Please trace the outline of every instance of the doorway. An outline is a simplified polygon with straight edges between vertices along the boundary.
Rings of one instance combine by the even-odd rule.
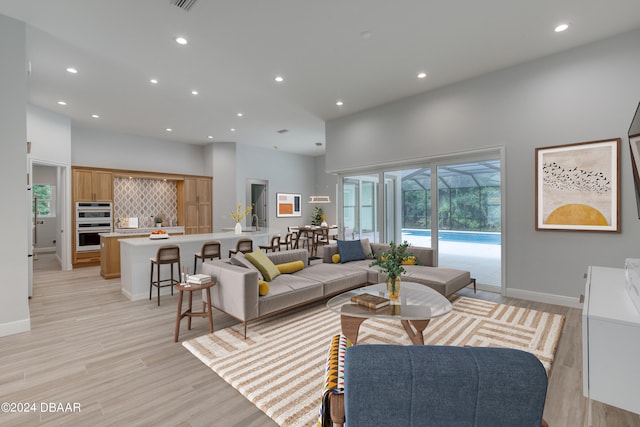
[[[263,229],[268,227],[268,180],[249,179],[247,182],[247,193],[248,205],[252,206],[251,214],[248,218],[246,226],[258,226]],[[256,216],[258,221],[256,222]]]
[[[70,242],[64,230],[68,229],[70,222],[68,196],[68,167],[33,159],[29,159],[29,165],[31,181],[28,187],[28,201],[30,205],[31,219],[30,226],[28,230],[29,250],[30,257],[34,262],[38,262],[38,255],[47,254],[52,254],[61,270],[70,270],[71,268],[68,264],[70,257]],[[33,269],[31,261],[29,267],[31,274]]]

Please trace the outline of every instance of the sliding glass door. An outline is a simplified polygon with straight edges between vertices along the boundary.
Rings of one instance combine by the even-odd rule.
[[[343,179],[343,235],[345,239],[356,239],[367,238],[373,242],[379,242],[378,221],[378,174],[373,175],[363,175],[355,176]]]
[[[481,161],[436,166],[437,180],[437,201],[438,265],[471,271],[480,284],[501,287],[501,193],[500,160]]]
[[[391,242],[406,241],[415,246],[432,247],[437,255],[437,265],[468,270],[479,284],[499,289],[502,284],[502,235],[501,231],[502,210],[501,162],[497,154],[492,157],[455,163],[433,162],[424,166],[383,171],[373,174],[343,177],[343,209],[344,239],[368,238],[373,241]]]

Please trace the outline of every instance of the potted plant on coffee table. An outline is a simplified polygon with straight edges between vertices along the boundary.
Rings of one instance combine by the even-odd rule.
[[[379,267],[379,271],[386,274],[387,278],[386,282],[388,294],[390,299],[398,299],[400,292],[400,278],[402,274],[406,272],[404,267],[404,263],[411,259],[415,262],[415,258],[412,253],[406,252],[410,244],[406,241],[398,245],[392,241],[388,250],[382,252],[380,258],[375,260],[368,265]]]

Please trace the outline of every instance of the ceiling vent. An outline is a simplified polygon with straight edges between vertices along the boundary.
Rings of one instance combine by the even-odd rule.
[[[280,129],[282,130],[278,130],[277,133],[282,134],[286,133],[289,131],[286,129]]]
[[[186,11],[190,11],[192,7],[196,4],[198,0],[170,0],[171,4],[180,8]]]

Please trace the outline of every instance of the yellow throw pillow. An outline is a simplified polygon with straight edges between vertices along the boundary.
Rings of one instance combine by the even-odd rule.
[[[294,273],[303,269],[304,269],[304,262],[301,260],[297,260],[299,261],[294,261],[286,263],[278,264],[277,263],[276,267],[282,275],[283,274],[287,274]]]
[[[260,296],[264,296],[267,295],[270,289],[270,286],[268,282],[261,280],[258,281],[259,285],[259,294]]]
[[[274,263],[266,256],[266,254],[259,249],[257,249],[250,253],[246,253],[245,256],[251,263],[255,265],[262,274],[265,281],[271,281],[280,275],[280,271],[276,267]]]
[[[332,263],[340,263],[340,255],[337,253],[333,255],[331,259],[332,259]]]
[[[403,259],[402,264],[403,265],[416,265],[416,257],[411,255]]]

